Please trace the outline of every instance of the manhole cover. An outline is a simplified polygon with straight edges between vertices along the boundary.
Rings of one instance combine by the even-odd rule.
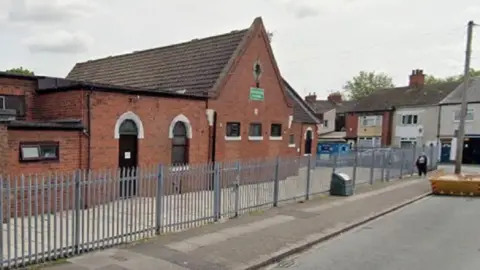
[[[291,259],[292,260],[288,260],[282,261],[277,264],[277,268],[287,268],[291,267],[295,265],[295,260]]]

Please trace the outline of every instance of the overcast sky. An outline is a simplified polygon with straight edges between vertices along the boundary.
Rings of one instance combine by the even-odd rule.
[[[21,66],[33,70],[37,74],[64,77],[76,62],[149,48],[157,47],[249,27],[256,16],[262,16],[268,30],[274,33],[273,48],[283,76],[303,95],[312,91],[323,97],[332,91],[341,89],[345,82],[361,70],[383,72],[392,76],[397,85],[405,85],[412,69],[423,69],[425,73],[442,76],[462,73],[465,47],[466,25],[469,20],[480,21],[480,2],[476,0],[316,0],[179,0],[173,1],[153,0],[0,0],[0,70]],[[472,67],[480,69],[480,33],[474,39]]]

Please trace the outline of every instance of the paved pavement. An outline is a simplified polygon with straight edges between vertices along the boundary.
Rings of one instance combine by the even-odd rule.
[[[130,269],[139,269],[210,270],[245,269],[253,265],[261,263],[282,251],[288,250],[310,239],[322,237],[373,214],[378,213],[430,191],[429,183],[424,179],[414,179],[384,183],[378,183],[374,186],[364,185],[359,187],[355,196],[344,198],[324,196],[301,204],[288,204],[262,212],[255,212],[223,222],[192,229],[179,233],[169,234],[121,247],[89,253],[68,259],[68,263],[54,266],[47,269],[83,270],[88,269],[109,269],[113,270]]]
[[[446,270],[478,270],[480,265],[480,235],[477,230],[480,226],[480,199],[456,197],[429,197],[427,198],[359,228],[318,246],[305,253],[280,262],[270,269],[325,270],[329,269],[342,270],[374,270],[378,269],[399,270],[421,270],[425,269]]]

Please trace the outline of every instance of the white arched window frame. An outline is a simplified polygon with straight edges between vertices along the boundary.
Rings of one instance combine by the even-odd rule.
[[[187,117],[185,115],[181,114],[179,115],[177,115],[172,121],[169,127],[169,138],[172,139],[173,137],[173,130],[177,122],[182,122],[185,124],[187,133],[187,138],[190,139],[192,138],[192,128],[191,123]]]
[[[313,137],[314,135],[312,127],[307,127],[304,134],[304,139],[308,138],[307,137],[307,135],[308,131],[312,132],[312,139],[313,141]]]
[[[131,120],[136,124],[138,131],[137,139],[143,139],[144,137],[144,129],[143,124],[139,116],[134,113],[130,111],[123,113],[118,119],[117,119],[114,130],[114,138],[119,140],[120,136],[120,127],[122,123],[126,120]]]

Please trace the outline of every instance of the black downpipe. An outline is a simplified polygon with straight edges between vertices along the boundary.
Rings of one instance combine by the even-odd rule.
[[[211,148],[212,154],[211,160],[214,165],[216,161],[216,142],[217,136],[216,138],[217,132],[217,113],[218,112],[214,111],[213,119],[213,123],[212,134],[213,132],[212,144]]]

